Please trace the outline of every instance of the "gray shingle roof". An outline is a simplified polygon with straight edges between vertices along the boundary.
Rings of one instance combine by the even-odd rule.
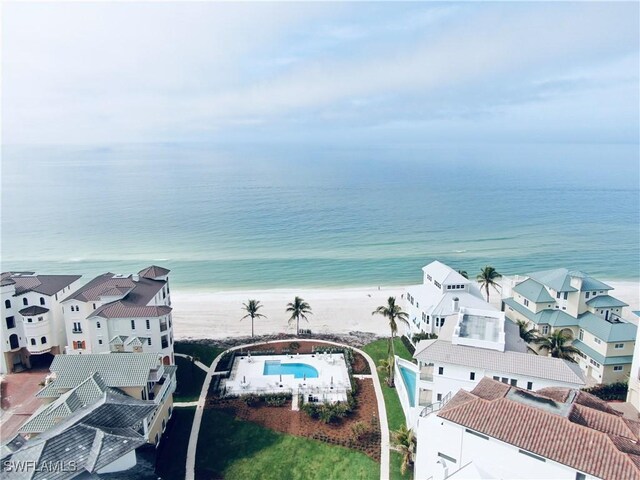
[[[50,370],[55,373],[55,379],[35,396],[41,397],[46,395],[41,395],[45,390],[47,395],[56,388],[61,393],[77,386],[94,373],[98,372],[108,387],[116,387],[143,386],[147,383],[150,372],[158,368],[161,362],[157,353],[111,353],[107,354],[56,355],[51,365]]]
[[[50,309],[40,306],[30,306],[20,310],[19,313],[23,316],[31,316],[40,315],[48,312],[49,310]]]
[[[80,278],[80,275],[34,275],[33,272],[5,272],[3,275],[3,281],[6,282],[12,281],[15,285],[16,296],[24,294],[32,291],[46,295],[51,296],[67,287]]]
[[[165,276],[171,271],[167,269],[159,266],[152,265],[152,266],[146,268],[140,271],[139,274],[140,276],[145,278],[154,279]]]
[[[578,365],[561,359],[518,352],[508,351],[503,352],[475,347],[455,345],[450,342],[441,340],[419,341],[413,357],[425,363],[432,362],[445,363],[480,368],[496,372],[516,374],[570,383],[576,385],[585,385],[584,376]]]
[[[542,284],[530,278],[516,285],[512,290],[515,291],[534,303],[551,302],[555,301]]]

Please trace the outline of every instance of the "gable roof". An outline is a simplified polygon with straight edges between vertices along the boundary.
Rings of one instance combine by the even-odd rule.
[[[544,285],[530,278],[518,284],[512,289],[534,303],[551,302],[555,302],[554,298],[550,295]]]
[[[51,372],[55,373],[55,379],[35,396],[42,397],[52,395],[57,390],[59,395],[69,389],[76,387],[95,372],[99,373],[105,384],[110,387],[129,387],[146,385],[151,371],[159,368],[161,364],[158,353],[110,353],[104,354],[56,355],[50,367]]]
[[[425,363],[434,362],[472,367],[508,374],[514,374],[563,382],[575,385],[585,385],[584,375],[578,365],[562,359],[519,352],[509,351],[500,351],[462,345],[454,345],[450,341],[438,340],[419,341],[413,357]]]
[[[34,275],[34,272],[4,272],[2,275],[3,285],[15,283],[15,296],[17,296],[31,292],[37,292],[48,296],[52,296],[70,285],[81,277],[80,275]]]
[[[640,422],[624,419],[621,415],[601,406],[601,402],[589,394],[569,389],[555,389],[545,395],[545,391],[531,392],[509,386],[484,377],[471,392],[466,392],[459,398],[460,392],[438,412],[437,416],[510,444],[522,449],[603,479],[640,479]],[[566,392],[565,400],[559,400],[559,394],[562,390]]]

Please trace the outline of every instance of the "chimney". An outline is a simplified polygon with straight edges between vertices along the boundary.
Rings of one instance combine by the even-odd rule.
[[[459,299],[458,297],[454,297],[452,300],[452,304],[453,312],[456,313],[459,311]]]

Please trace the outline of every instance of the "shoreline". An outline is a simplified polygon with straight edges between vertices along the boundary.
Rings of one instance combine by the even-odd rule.
[[[292,301],[297,294],[310,304],[313,314],[309,316],[309,322],[300,322],[300,328],[311,329],[313,333],[326,334],[346,334],[357,331],[388,337],[389,329],[387,320],[381,316],[371,314],[375,308],[386,303],[387,297],[392,296],[401,297],[407,285],[382,286],[316,287],[230,290],[183,289],[174,287],[171,291],[175,340],[198,339],[222,339],[230,337],[245,337],[251,334],[251,319],[240,320],[244,314],[242,304],[251,298],[258,300],[264,305],[260,313],[267,315],[267,319],[255,319],[255,335],[295,334],[295,328],[289,327],[287,321],[286,304]],[[614,288],[612,295],[630,304],[625,309],[625,319],[636,323],[629,311],[640,310],[640,282],[602,280]],[[500,295],[492,290],[491,304],[500,309]]]

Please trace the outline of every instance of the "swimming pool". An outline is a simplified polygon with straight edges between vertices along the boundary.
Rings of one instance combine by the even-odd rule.
[[[411,407],[415,407],[416,378],[416,373],[406,368],[401,365],[399,365],[400,372],[404,382],[408,395],[409,402]]]
[[[264,366],[263,375],[294,375],[294,378],[318,378],[318,370],[312,366],[302,363],[282,363],[278,360],[272,360],[268,361],[265,361]]]

